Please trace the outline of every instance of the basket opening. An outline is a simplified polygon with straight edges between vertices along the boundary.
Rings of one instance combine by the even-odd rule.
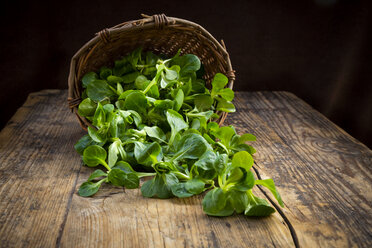
[[[80,72],[77,76],[78,82],[86,72],[97,71],[103,66],[113,66],[114,61],[117,60],[131,52],[138,47],[142,47],[144,51],[151,51],[157,54],[163,54],[169,57],[174,56],[180,48],[182,54],[194,54],[199,57],[205,69],[206,74],[203,76],[207,84],[209,84],[214,75],[219,72],[226,73],[225,68],[227,68],[225,60],[215,58],[218,53],[217,48],[211,41],[208,45],[194,32],[186,30],[181,30],[171,27],[162,29],[147,29],[127,30],[120,32],[111,35],[109,42],[100,42],[87,51],[84,55],[79,58],[78,64],[83,63]]]

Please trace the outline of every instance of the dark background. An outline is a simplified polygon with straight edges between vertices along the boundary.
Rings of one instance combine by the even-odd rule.
[[[224,1],[165,1],[161,0],[145,1],[51,1],[47,3],[15,0],[2,3],[0,25],[1,29],[0,50],[1,63],[0,102],[1,100],[0,128],[4,126],[9,119],[22,104],[30,92],[48,88],[67,88],[67,81],[70,59],[76,51],[98,31],[128,20],[138,19],[141,13],[152,14],[161,13],[190,20],[200,24],[219,40],[224,39],[231,57],[233,67],[237,72],[237,79],[234,86],[235,90],[284,90],[292,92],[307,102],[355,137],[370,147],[372,146],[372,112],[371,33],[372,28],[371,1],[333,0],[240,1],[236,0]]]

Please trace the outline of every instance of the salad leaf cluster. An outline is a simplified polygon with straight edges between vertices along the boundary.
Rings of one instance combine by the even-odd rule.
[[[84,164],[90,167],[103,166],[93,172],[80,187],[78,193],[85,197],[94,195],[103,183],[131,189],[140,187],[140,177],[153,177],[142,184],[141,191],[144,197],[170,198],[175,197],[183,198],[207,192],[202,202],[204,212],[213,216],[228,216],[236,212],[251,216],[266,216],[276,211],[266,200],[253,195],[252,188],[256,185],[262,185],[270,190],[282,207],[283,203],[272,179],[256,180],[251,170],[253,163],[252,155],[256,150],[247,143],[257,139],[251,134],[238,135],[233,125],[220,127],[215,121],[221,112],[234,112],[235,108],[233,104],[234,92],[226,87],[228,80],[224,74],[217,73],[213,79],[211,89],[206,88],[205,83],[201,78],[203,74],[203,68],[198,57],[192,54],[187,54],[182,56],[178,53],[170,59],[148,52],[144,52],[139,48],[114,63],[113,68],[103,67],[97,72],[89,72],[82,77],[83,95],[78,110],[79,114],[91,121],[92,126],[88,127],[88,133],[77,142],[75,148],[82,157]]]

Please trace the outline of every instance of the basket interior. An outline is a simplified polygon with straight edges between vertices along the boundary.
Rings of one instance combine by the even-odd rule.
[[[79,58],[78,64],[82,63],[78,73],[77,78],[79,82],[83,75],[90,71],[98,71],[101,66],[113,66],[113,62],[123,56],[129,53],[138,47],[142,47],[144,51],[151,51],[157,54],[163,54],[169,57],[174,56],[180,48],[181,54],[185,54],[189,53],[197,55],[200,59],[204,67],[205,71],[204,78],[208,87],[208,85],[215,74],[219,72],[226,73],[227,67],[226,62],[219,53],[217,48],[211,41],[194,30],[174,27],[168,27],[163,29],[147,28],[133,29],[125,30],[118,32],[114,32],[110,36],[109,42],[104,42],[100,40],[83,54]],[[217,59],[218,55],[221,58]]]

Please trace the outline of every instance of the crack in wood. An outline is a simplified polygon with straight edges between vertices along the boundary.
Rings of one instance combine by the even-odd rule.
[[[283,219],[285,223],[286,223],[288,227],[293,241],[296,248],[300,248],[300,246],[296,232],[293,226],[287,217],[281,209],[281,207],[275,202],[271,199],[271,198],[266,192],[260,185],[257,185],[260,190],[264,195],[270,202],[278,212]],[[262,180],[262,178],[257,168],[256,169],[254,165],[252,168],[253,168],[259,180]],[[258,168],[258,165],[255,161],[254,163]]]
[[[76,175],[76,178],[73,186],[71,190],[66,208],[65,214],[64,215],[63,220],[59,229],[58,236],[56,240],[56,247],[59,248],[61,244],[61,241],[66,224],[69,212],[70,212],[71,205],[73,196],[75,192],[81,169],[83,165],[81,165]]]

